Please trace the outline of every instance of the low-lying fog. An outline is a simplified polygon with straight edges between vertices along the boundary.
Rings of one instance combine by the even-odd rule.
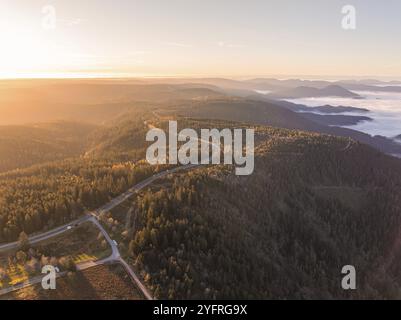
[[[373,121],[363,121],[356,125],[347,127],[373,135],[380,135],[392,138],[401,134],[401,93],[396,93],[364,91],[353,91],[363,97],[365,99],[359,99],[332,97],[305,98],[295,99],[286,99],[287,101],[312,107],[317,106],[329,105],[334,106],[348,106],[368,109],[371,112],[365,113],[348,112],[343,114],[354,115],[364,115],[373,119]]]

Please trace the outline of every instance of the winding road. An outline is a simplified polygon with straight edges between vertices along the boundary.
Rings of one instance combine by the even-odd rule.
[[[77,264],[77,270],[81,271],[99,265],[111,263],[119,263],[123,266],[147,300],[153,299],[146,287],[140,280],[128,263],[122,258],[117,245],[111,238],[107,232],[99,222],[99,218],[100,214],[111,210],[124,202],[136,192],[148,186],[157,180],[175,172],[190,169],[201,166],[203,164],[187,164],[157,173],[150,177],[138,183],[120,195],[114,198],[106,204],[94,211],[89,212],[83,216],[66,224],[40,234],[30,236],[28,239],[30,244],[34,244],[60,235],[86,222],[91,222],[95,224],[102,233],[112,249],[112,254],[107,258],[96,261],[90,261]],[[0,296],[38,283],[42,281],[43,275],[34,277],[22,283],[6,288],[0,290]],[[0,245],[0,253],[18,248],[19,242],[18,241]],[[155,127],[145,121],[145,123],[150,129]],[[62,276],[67,272],[59,272],[56,277]],[[198,140],[210,143],[201,139]],[[155,114],[158,119],[160,117]],[[224,152],[230,151],[226,149]]]
[[[31,236],[28,238],[31,245],[57,236],[88,221],[94,223],[102,233],[112,249],[112,254],[108,257],[101,260],[84,262],[77,265],[77,269],[81,271],[99,265],[113,263],[120,263],[127,271],[146,299],[151,300],[153,299],[150,293],[130,266],[121,256],[118,247],[98,220],[100,214],[111,210],[121,204],[129,198],[136,192],[152,184],[154,181],[181,170],[187,170],[200,165],[189,164],[160,172],[140,182],[122,194],[113,199],[106,204],[94,211],[88,213],[76,220],[43,233]],[[0,290],[0,296],[38,283],[42,281],[43,275],[29,279],[22,283],[6,288]],[[0,253],[18,248],[19,242],[6,243],[0,246]],[[57,277],[63,276],[65,272],[57,273]]]

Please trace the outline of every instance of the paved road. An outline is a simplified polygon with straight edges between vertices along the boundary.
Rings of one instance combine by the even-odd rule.
[[[136,192],[146,187],[151,184],[156,180],[178,171],[191,169],[202,165],[200,164],[187,164],[189,165],[184,165],[160,172],[140,182],[122,194],[113,199],[109,202],[96,210],[84,215],[84,216],[69,223],[40,234],[28,237],[31,245],[51,238],[59,235],[85,222],[89,221],[95,224],[103,234],[112,249],[112,254],[108,257],[102,260],[85,262],[77,265],[77,269],[81,271],[98,265],[115,262],[121,263],[144,295],[147,299],[152,300],[152,296],[126,261],[121,256],[116,243],[112,240],[107,232],[99,222],[98,218],[100,214],[111,210],[125,201],[129,198]],[[17,285],[0,290],[0,295],[2,295],[41,282],[43,276],[37,276]],[[17,242],[13,242],[1,245],[0,246],[0,253],[9,250],[17,248],[19,243]],[[57,275],[58,277],[65,274],[65,272]]]
[[[89,216],[85,215],[80,218],[70,222],[69,223],[40,234],[31,236],[30,235],[29,240],[30,244],[34,244],[56,236],[61,234],[69,230],[69,227],[76,226],[81,224],[87,221],[91,217]],[[0,245],[0,253],[6,251],[17,248],[19,244],[18,242],[13,242],[9,243]]]
[[[341,151],[346,151],[350,149],[351,149],[351,148],[353,145],[353,141],[350,137],[347,144]]]
[[[100,213],[111,210],[125,201],[135,193],[151,184],[156,180],[181,170],[187,170],[198,166],[199,165],[187,165],[178,167],[158,173],[142,181],[122,194],[115,198],[105,205],[86,215],[69,223],[41,234],[36,235],[29,237],[30,244],[33,244],[52,238],[70,230],[69,226],[74,227],[89,221],[93,223],[97,226],[104,236],[112,249],[112,254],[108,257],[102,260],[85,262],[77,265],[77,269],[81,271],[96,266],[114,262],[121,263],[143,294],[148,300],[152,300],[152,296],[126,261],[121,256],[118,247],[98,220]],[[43,276],[37,276],[17,285],[0,290],[0,296],[38,283],[42,281]],[[18,242],[12,242],[0,246],[0,253],[9,250],[14,249],[18,247]],[[64,275],[65,271],[57,275],[58,277]]]
[[[0,301],[2,295],[28,287],[41,282],[44,276],[45,275],[42,275],[31,278],[26,281],[8,288],[2,289],[0,291]],[[56,274],[56,278],[62,277],[62,276],[66,275],[67,272],[61,272]]]
[[[125,269],[129,274],[131,278],[144,295],[147,300],[153,300],[153,299],[150,293],[140,280],[133,270],[126,261],[122,258],[118,248],[118,245],[112,240],[107,232],[99,222],[97,219],[96,215],[93,215],[90,220],[93,223],[99,228],[103,235],[106,239],[112,249],[112,254],[108,257],[102,260],[96,261],[92,261],[85,263],[83,263],[77,266],[78,270],[84,270],[88,268],[103,264],[110,263],[120,263]]]
[[[93,215],[98,216],[100,213],[109,211],[121,204],[129,198],[136,192],[146,187],[151,184],[156,180],[178,171],[193,168],[199,165],[187,165],[178,167],[158,173],[140,182],[130,189],[122,194],[111,200],[111,201],[94,211],[68,223],[43,233],[31,236],[28,238],[30,244],[34,244],[51,238],[59,235],[69,230],[69,227],[75,227],[83,223],[88,221]],[[13,242],[0,245],[0,253],[6,251],[17,248],[19,244],[17,240],[16,242]]]
[[[132,269],[128,264],[121,256],[116,243],[112,240],[107,232],[99,222],[94,214],[87,217],[86,221],[89,221],[95,224],[99,229],[109,244],[112,250],[112,254],[108,257],[100,260],[94,261],[89,261],[77,264],[77,270],[82,271],[99,265],[115,263],[120,263],[124,267],[140,290],[148,300],[152,300],[152,296],[147,289],[141,282],[138,277]],[[44,275],[40,275],[32,278],[26,281],[11,287],[5,288],[0,290],[0,296],[35,284],[41,283]],[[57,278],[58,277],[64,276],[67,272],[61,272],[57,274]]]

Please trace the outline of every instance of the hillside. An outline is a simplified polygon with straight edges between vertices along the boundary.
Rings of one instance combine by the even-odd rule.
[[[254,174],[248,177],[235,177],[230,167],[211,167],[173,175],[138,195],[132,203],[135,207],[132,218],[130,252],[157,298],[247,298],[283,299],[382,298],[399,298],[400,260],[398,238],[401,220],[401,167],[399,161],[376,152],[369,147],[340,138],[271,128],[258,128],[258,136],[266,138],[258,144]],[[341,289],[341,267],[349,263],[357,268],[358,290],[351,293]]]
[[[147,84],[119,81],[95,80],[91,81],[75,80],[66,81],[56,80],[46,82],[36,81],[18,83],[0,86],[0,125],[18,125],[37,122],[51,122],[60,120],[77,121],[82,121],[97,124],[107,122],[127,112],[143,110],[152,106],[169,102],[187,100],[197,100],[224,97],[224,94],[214,90],[208,86],[203,87],[199,85],[190,83],[177,85],[165,84]]]
[[[284,101],[274,100],[268,95],[257,94],[251,87],[257,85],[262,89],[267,83],[284,84],[288,91],[296,84],[314,85],[312,89],[331,94],[340,91],[344,93],[344,89],[336,85],[327,85],[328,82],[314,81],[259,79],[248,81],[241,81],[225,79],[182,79],[110,80],[60,80],[10,81],[0,82],[0,125],[52,122],[59,120],[109,126],[113,123],[123,120],[127,115],[132,119],[137,115],[146,114],[145,121],[155,109],[171,115],[180,115],[208,119],[233,120],[292,129],[297,129],[349,137],[370,145],[387,154],[401,154],[401,146],[390,139],[382,137],[374,137],[354,130],[330,126],[354,123],[359,119],[342,117],[332,118],[326,117],[304,116],[296,111],[306,111],[301,106]],[[322,106],[314,110],[329,113],[343,111],[364,111],[366,110],[348,107],[337,108]],[[102,150],[92,143],[89,151]],[[363,117],[358,120],[369,120]]]
[[[396,298],[400,266],[397,241],[401,220],[401,168],[399,160],[384,155],[366,146],[348,139],[299,131],[257,126],[255,172],[247,177],[235,176],[230,166],[211,166],[168,176],[137,195],[124,234],[122,246],[128,249],[131,260],[157,298],[375,298]],[[94,209],[161,169],[134,161],[143,157],[144,146],[137,140],[147,131],[142,118],[148,116],[134,113],[115,123],[98,128],[90,134],[88,140],[91,147],[85,156],[35,166],[31,168],[0,174],[0,242],[15,241],[22,230],[28,234],[48,230],[78,217],[87,209]],[[358,272],[358,291],[347,295],[340,287],[341,267],[346,264],[356,265]],[[218,120],[179,119],[179,127],[205,128],[242,127],[249,125]],[[150,121],[163,128],[167,125],[164,120],[155,118]],[[199,107],[203,102],[198,101],[193,104]],[[256,103],[255,108],[261,107],[262,103]],[[219,108],[217,101],[213,108]]]
[[[322,115],[320,114],[310,113],[304,112],[306,113],[302,113],[302,117],[323,125],[330,126],[348,126],[355,125],[363,121],[373,121],[373,119],[369,117],[363,116],[341,115]]]
[[[140,159],[144,157],[146,150],[147,143],[145,138],[146,134],[149,129],[145,124],[146,114],[129,113],[122,115],[122,118],[118,118],[115,122],[109,123],[100,127],[96,130],[92,132],[88,138],[89,142],[88,147],[85,153],[85,157],[103,157],[112,154],[126,157],[127,161],[131,161],[135,159]]]
[[[212,99],[204,101],[193,101],[172,105],[168,104],[161,106],[157,109],[159,114],[170,115],[180,115],[186,117],[191,117],[201,119],[215,119],[242,122],[246,122],[252,124],[272,126],[280,128],[302,130],[351,138],[374,147],[378,150],[390,154],[401,154],[401,145],[387,138],[378,136],[373,137],[367,134],[351,129],[325,125],[332,124],[331,119],[311,119],[314,117],[304,117],[302,113],[296,113],[291,110],[294,104],[286,101],[276,101],[261,95],[254,95],[249,98],[234,98]],[[344,120],[351,121],[356,119],[346,117]],[[360,120],[369,120],[366,118],[357,118]],[[319,123],[313,120],[323,121]]]
[[[273,98],[288,99],[302,98],[313,97],[344,97],[359,98],[360,96],[340,86],[336,85],[330,85],[323,88],[318,88],[302,86],[294,88],[286,89],[269,94],[269,96]]]
[[[35,164],[59,160],[79,155],[84,151],[87,145],[87,138],[90,132],[94,130],[95,126],[83,123],[69,122],[56,122],[52,123],[44,123],[20,126],[0,126],[0,172],[21,168],[28,167]]]
[[[158,109],[158,114],[177,115],[194,118],[211,119],[243,122],[267,125],[278,127],[305,130],[313,130],[318,131],[319,125],[306,119],[299,115],[285,108],[283,108],[273,103],[264,102],[255,100],[236,98],[226,98],[222,99],[213,99],[205,101],[194,101],[162,107]]]

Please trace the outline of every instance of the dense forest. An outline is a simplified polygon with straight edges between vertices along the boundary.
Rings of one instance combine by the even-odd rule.
[[[56,121],[56,122],[14,126],[0,126],[0,172],[3,172],[15,169],[28,167],[36,164],[58,160],[78,156],[86,149],[88,142],[87,136],[96,129],[96,126],[77,122]]]
[[[399,298],[400,259],[398,251],[401,216],[401,168],[399,160],[388,157],[366,146],[347,139],[271,128],[259,128],[258,136],[266,139],[258,145],[254,174],[248,177],[235,177],[230,167],[210,167],[173,175],[138,195],[133,204],[135,208],[131,218],[131,239],[129,243],[130,254],[157,298],[272,298],[277,299],[298,298]],[[341,267],[351,264],[357,269],[358,290],[352,292],[341,289]]]
[[[104,159],[100,160],[72,159],[39,166],[28,169],[0,175],[0,242],[7,242],[16,240],[22,231],[28,234],[39,231],[44,231],[72,220],[80,215],[87,209],[95,209],[126,190],[133,185],[151,175],[160,168],[152,167],[142,162],[137,163],[129,162],[118,162]]]
[[[35,139],[31,132],[36,132],[37,141],[52,141],[54,145],[65,149],[66,153],[59,155],[62,160],[57,160],[57,154],[52,152],[46,153],[44,148],[36,149],[37,145],[33,144],[31,148],[22,148],[20,153],[17,149],[14,154],[23,159],[35,160],[33,156],[35,153],[41,156],[36,159],[38,163],[28,168],[8,171],[0,174],[0,242],[7,242],[16,240],[21,232],[31,234],[40,231],[44,231],[72,220],[80,215],[86,210],[95,209],[128,189],[138,182],[150,176],[163,168],[156,166],[150,166],[143,160],[146,147],[145,137],[147,128],[142,119],[135,114],[131,114],[122,120],[99,127],[90,126],[92,130],[84,129],[77,124],[69,123],[46,124],[47,131],[56,132],[52,135],[33,130],[35,127],[21,127],[15,128],[15,132],[8,131],[8,135],[22,140],[30,138]],[[81,141],[76,150],[56,139],[63,137],[67,140],[68,132],[74,137],[75,141]],[[0,154],[3,159],[14,160],[7,154]],[[20,163],[14,163],[18,166],[24,166]],[[53,161],[46,159],[53,157]]]
[[[210,166],[172,175],[140,193],[132,203],[133,207],[124,239],[130,257],[156,298],[398,298],[400,259],[398,252],[401,211],[401,162],[351,139],[257,125],[255,171],[250,177],[237,177],[230,166]],[[150,123],[167,130],[166,116],[172,114],[157,108],[157,112],[132,110],[101,125],[65,123],[36,126],[14,126],[0,142],[0,148],[16,152],[0,152],[0,197],[0,243],[18,240],[19,236],[47,230],[72,220],[85,212],[97,208],[138,182],[165,168],[149,166],[143,161],[147,144],[144,139]],[[246,127],[250,125],[220,120],[206,120],[179,118],[179,128],[207,128]],[[341,290],[341,267],[348,264],[355,265],[358,276],[358,290],[353,293]]]

